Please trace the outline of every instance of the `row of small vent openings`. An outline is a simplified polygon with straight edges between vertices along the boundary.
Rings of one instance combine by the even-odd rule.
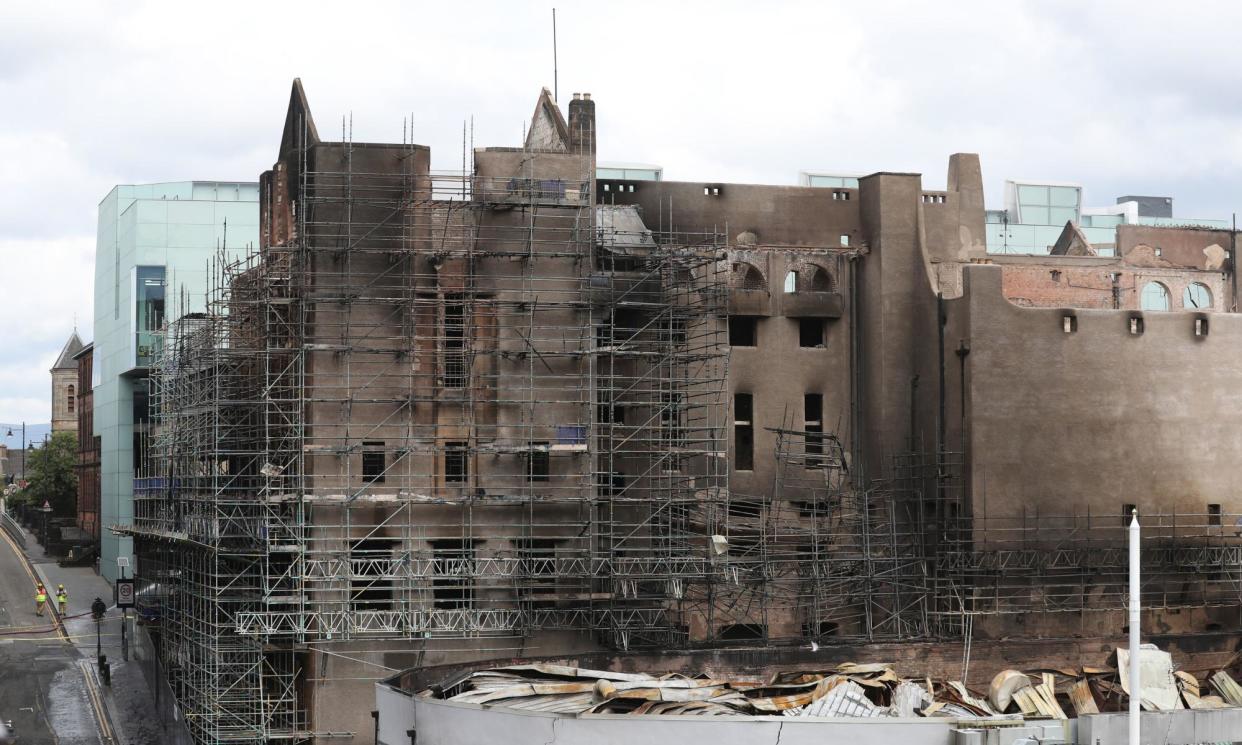
[[[1131,314],[1128,320],[1128,330],[1131,335],[1140,335],[1144,333],[1144,317],[1139,314]],[[1194,321],[1194,336],[1199,337],[1206,337],[1209,332],[1209,319],[1205,316],[1195,316]],[[1076,333],[1078,329],[1078,317],[1073,314],[1064,314],[1062,318],[1062,331],[1067,334]]]

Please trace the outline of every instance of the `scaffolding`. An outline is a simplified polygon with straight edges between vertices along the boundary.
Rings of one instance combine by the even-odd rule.
[[[725,418],[727,264],[722,233],[674,234],[648,231],[634,208],[595,205],[592,157],[518,149],[479,151],[464,173],[430,172],[420,147],[354,145],[302,146],[289,176],[299,195],[289,240],[267,244],[257,256],[214,266],[206,313],[187,313],[169,326],[151,373],[153,430],[136,483],[134,524],[144,598],[159,610],[160,649],[196,740],[215,744],[344,735],[315,729],[306,708],[307,645],[328,640],[518,637],[562,629],[593,633],[601,644],[620,647],[686,644],[686,601],[717,580],[708,540],[692,530],[691,515],[727,489]]]

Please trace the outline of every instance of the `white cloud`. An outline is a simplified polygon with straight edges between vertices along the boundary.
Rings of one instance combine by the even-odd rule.
[[[1242,5],[1217,1],[1170,7],[1128,2],[915,3],[887,0],[865,3],[703,1],[608,4],[558,0],[560,95],[589,90],[598,104],[601,158],[661,163],[669,178],[792,183],[801,168],[918,171],[931,187],[942,184],[948,155],[958,150],[981,153],[989,199],[996,200],[1005,177],[1048,177],[1085,183],[1089,201],[1105,204],[1126,191],[1173,196],[1178,214],[1222,218],[1233,210],[1242,175],[1242,108],[1230,94],[1242,80],[1232,47],[1210,35],[1242,21]],[[292,77],[303,77],[321,133],[335,138],[351,113],[357,141],[399,141],[403,118],[413,114],[416,141],[431,145],[436,168],[460,164],[462,120],[474,117],[476,144],[516,144],[540,86],[552,84],[550,3],[479,2],[458,4],[220,1],[208,7],[161,2],[118,4],[90,0],[69,4],[0,4],[0,279],[0,349],[0,421],[26,416],[46,403],[46,359],[60,349],[75,312],[87,328],[96,204],[114,184],[199,178],[253,179],[274,160]]]

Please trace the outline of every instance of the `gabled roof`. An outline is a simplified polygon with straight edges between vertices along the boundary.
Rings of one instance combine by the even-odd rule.
[[[568,126],[564,117],[548,89],[544,86],[538,99],[524,146],[531,150],[550,150],[558,152],[568,152],[570,143]]]
[[[1072,221],[1067,222],[1057,241],[1051,249],[1049,254],[1060,256],[1096,256],[1097,252],[1079,226]]]
[[[52,369],[53,370],[72,369],[76,369],[77,365],[74,361],[74,357],[83,348],[83,344],[75,329],[62,349]]]
[[[279,153],[281,158],[290,151],[301,146],[312,146],[318,144],[320,140],[300,78],[294,78]],[[303,142],[303,132],[305,132],[305,142]]]

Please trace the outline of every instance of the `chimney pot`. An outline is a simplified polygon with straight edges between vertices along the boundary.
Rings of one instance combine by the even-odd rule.
[[[581,98],[581,93],[577,92],[573,93],[573,100],[580,100]]]
[[[591,100],[591,95],[588,91],[582,94],[583,101],[584,100]]]

